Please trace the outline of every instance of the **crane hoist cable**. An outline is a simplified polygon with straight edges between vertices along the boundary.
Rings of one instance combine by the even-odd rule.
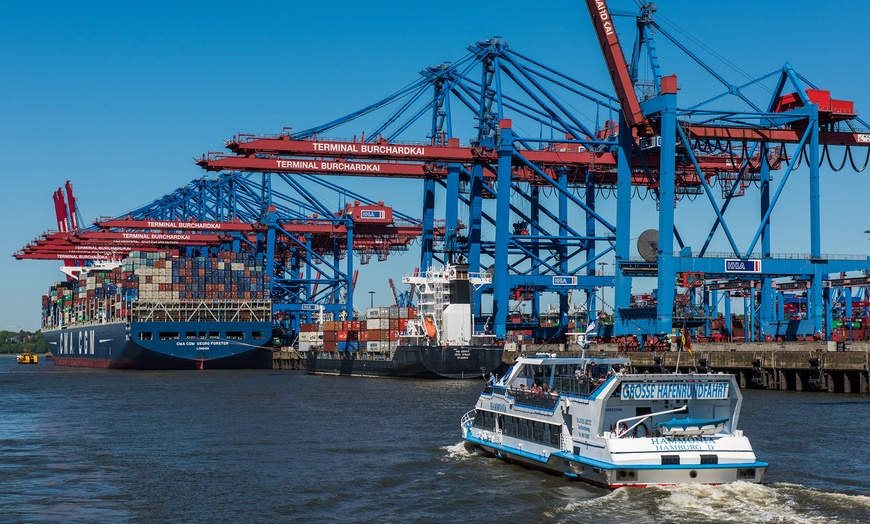
[[[854,162],[852,155],[851,149],[847,146],[847,152],[849,156],[850,162],[854,170],[859,173],[864,171],[867,167],[870,160],[870,147],[866,148],[867,152],[863,166],[859,170]]]

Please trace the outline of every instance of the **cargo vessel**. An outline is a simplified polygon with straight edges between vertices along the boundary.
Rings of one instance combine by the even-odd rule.
[[[144,252],[134,251],[123,261],[87,267],[66,268],[72,280],[56,283],[43,299],[42,330],[55,365],[126,369],[269,369],[272,365],[272,310],[262,266],[237,253],[223,252],[216,256],[184,257],[170,251]]]
[[[743,397],[733,375],[705,373],[676,374],[668,373],[632,374],[630,360],[623,358],[586,358],[585,351],[580,357],[559,357],[552,353],[520,357],[506,375],[482,391],[474,408],[460,420],[461,434],[467,445],[508,461],[608,488],[690,484],[721,484],[739,481],[761,483],[769,464],[758,461],[749,440],[738,427]]]
[[[443,268],[403,277],[403,283],[415,285],[419,299],[417,307],[369,308],[364,320],[322,322],[303,326],[298,349],[304,357],[307,372],[316,374],[437,379],[463,379],[480,378],[501,368],[504,346],[497,343],[492,335],[474,331],[474,320],[471,307],[472,289],[492,282],[486,274],[469,274],[468,265],[448,265]]]

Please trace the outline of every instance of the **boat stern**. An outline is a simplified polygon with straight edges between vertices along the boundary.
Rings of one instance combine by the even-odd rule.
[[[631,438],[608,437],[606,446],[613,461],[607,469],[607,484],[609,488],[628,487],[642,487],[656,485],[700,484],[715,485],[740,481],[752,483],[761,483],[769,464],[757,460],[747,438],[740,435],[728,436],[718,436]]]

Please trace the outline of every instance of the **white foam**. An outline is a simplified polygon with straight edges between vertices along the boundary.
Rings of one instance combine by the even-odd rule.
[[[658,505],[659,510],[663,515],[691,519],[713,520],[717,522],[747,522],[747,518],[754,522],[781,522],[804,523],[821,522],[805,515],[801,515],[795,507],[795,501],[787,495],[767,486],[742,482],[717,486],[689,485],[662,488],[669,495],[659,500]]]
[[[668,487],[624,488],[590,499],[576,500],[548,511],[547,517],[560,521],[575,515],[608,514],[618,510],[622,522],[655,520],[661,522],[684,523],[705,522],[730,523],[761,522],[775,522],[801,524],[825,524],[832,521],[831,508],[841,508],[860,514],[870,509],[870,497],[815,490],[798,485],[761,485],[742,482],[737,482],[720,486],[686,485]]]
[[[458,459],[469,458],[478,454],[472,450],[469,450],[465,445],[465,441],[458,442],[459,443],[445,447],[447,454],[447,458],[454,459]]]

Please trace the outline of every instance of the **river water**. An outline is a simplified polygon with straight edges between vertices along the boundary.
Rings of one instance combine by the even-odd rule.
[[[741,425],[760,459],[771,463],[764,485],[739,483],[726,486],[628,489],[610,492],[466,451],[459,436],[459,420],[474,404],[483,381],[424,381],[313,376],[293,371],[124,371],[65,368],[43,362],[35,366],[17,365],[14,358],[0,357],[0,522],[172,522],[342,522],[657,523],[770,522],[791,523],[870,523],[870,396],[746,390]]]

